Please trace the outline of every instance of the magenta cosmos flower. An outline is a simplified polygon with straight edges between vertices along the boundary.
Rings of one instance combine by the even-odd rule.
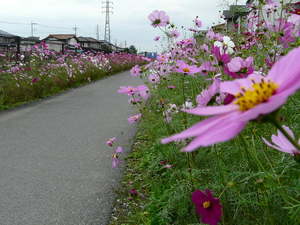
[[[300,86],[300,67],[299,63],[300,53],[300,48],[296,48],[290,52],[287,56],[282,57],[272,68],[267,76],[262,76],[257,74],[253,74],[246,78],[242,79],[237,79],[233,81],[225,81],[220,84],[220,91],[234,96],[234,100],[229,105],[215,106],[199,107],[189,110],[184,111],[188,113],[201,116],[214,116],[207,119],[196,124],[190,128],[180,133],[162,140],[164,144],[175,141],[192,137],[196,137],[190,144],[183,149],[183,151],[190,152],[202,146],[209,146],[221,142],[227,141],[233,138],[243,130],[248,121],[256,119],[258,116],[268,114],[276,110],[287,101],[288,97],[298,90]]]
[[[206,224],[213,225],[217,225],[220,220],[221,220],[222,214],[222,206],[218,198],[214,198],[211,191],[207,189],[203,192],[199,190],[194,191],[192,194],[192,202],[195,204],[196,210],[197,215],[201,217],[201,222]]]
[[[264,138],[263,139],[264,142],[270,147],[282,152],[287,153],[293,155],[300,155],[300,151],[296,149],[294,145],[284,136],[282,132],[278,130],[278,131],[277,135],[272,135],[271,138],[273,144],[268,141]],[[295,139],[294,133],[292,131],[289,127],[285,126],[283,126],[283,128],[289,135],[291,137],[294,139]],[[298,142],[300,145],[300,140]]]
[[[183,73],[187,75],[190,75],[200,72],[200,68],[195,65],[192,65],[192,66],[188,64],[181,60],[179,60],[178,62],[177,60],[176,68],[176,72]]]
[[[156,10],[152,12],[148,17],[148,18],[152,23],[151,25],[154,27],[163,27],[169,24],[169,15],[168,17],[165,11],[163,11]]]

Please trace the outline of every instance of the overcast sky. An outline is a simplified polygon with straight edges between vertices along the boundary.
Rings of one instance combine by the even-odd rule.
[[[15,34],[23,36],[31,36],[30,23],[33,22],[40,24],[35,26],[34,36],[44,37],[51,33],[74,33],[73,26],[77,25],[79,29],[77,33],[81,36],[87,36],[96,37],[96,27],[98,23],[100,27],[100,39],[103,39],[105,18],[101,11],[101,0],[8,0],[1,0],[0,15],[0,29]],[[132,0],[113,0],[114,12],[111,16],[111,20],[112,42],[122,43],[123,46],[126,40],[128,45],[134,44],[140,50],[153,51],[157,51],[153,38],[160,32],[150,26],[147,17],[152,11],[157,9],[166,11],[170,17],[172,22],[180,26],[191,27],[193,19],[197,16],[203,21],[205,29],[214,23],[218,23],[222,22],[219,16],[220,15],[218,11],[224,9],[229,2],[235,2],[235,0]]]

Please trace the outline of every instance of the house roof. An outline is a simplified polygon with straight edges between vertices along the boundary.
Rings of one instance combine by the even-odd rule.
[[[13,38],[14,37],[19,37],[16,35],[14,35],[2,30],[0,30],[0,36],[3,37],[9,37]]]
[[[223,14],[226,20],[227,19],[232,19],[240,17],[238,16],[243,16],[248,14],[250,12],[249,8],[245,5],[231,5],[229,10],[225,10],[224,9]]]
[[[95,43],[99,43],[100,41],[94,38],[90,37],[77,37],[78,41],[81,42],[88,42]]]
[[[59,40],[67,40],[72,38],[76,38],[76,35],[72,34],[51,34],[46,38],[55,38]]]
[[[40,41],[40,38],[38,37],[26,37],[21,39],[23,40],[21,41],[32,41],[36,42]]]

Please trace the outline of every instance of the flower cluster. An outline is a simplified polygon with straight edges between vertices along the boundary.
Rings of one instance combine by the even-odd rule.
[[[156,101],[151,101],[151,104],[157,104],[155,113],[163,120],[167,129],[166,137],[160,141],[163,145],[174,141],[174,146],[181,148],[183,152],[192,152],[202,148],[229,141],[237,136],[245,129],[246,125],[254,121],[262,123],[270,123],[278,128],[278,134],[271,137],[272,143],[263,138],[266,145],[281,152],[287,153],[299,159],[300,151],[300,140],[297,140],[291,129],[286,126],[281,126],[278,115],[279,111],[289,98],[300,89],[300,68],[298,62],[300,58],[300,16],[295,9],[291,10],[290,5],[271,0],[263,4],[263,0],[258,4],[254,2],[248,5],[249,10],[245,24],[228,24],[219,32],[221,25],[213,27],[205,32],[198,29],[202,27],[202,22],[197,16],[193,21],[193,27],[184,30],[191,30],[191,37],[179,40],[181,30],[171,23],[170,18],[164,11],[155,11],[148,16],[152,26],[161,30],[166,37],[158,36],[154,38],[155,42],[166,40],[168,49],[159,54],[156,59],[145,66],[135,66],[131,71],[133,76],[138,76],[144,79],[145,83],[144,90],[150,90]],[[202,223],[213,225],[219,224],[223,213],[220,199],[213,197],[212,191],[208,190],[204,191],[196,190],[192,195],[192,199]],[[120,87],[118,92],[130,96],[130,102],[138,106],[141,113],[145,110],[145,101],[149,96],[149,91],[146,98],[141,97],[140,86],[136,87]],[[137,122],[142,114],[138,114],[127,119],[130,123]],[[175,98],[170,100],[164,92],[171,92],[172,88]],[[189,162],[197,153],[193,153],[187,160]],[[189,171],[192,171],[192,163],[189,163]],[[174,86],[172,80],[180,83]],[[173,134],[180,129],[184,131]],[[196,123],[190,127],[191,121]],[[200,116],[197,122],[195,116]],[[179,113],[178,118],[173,116]]]

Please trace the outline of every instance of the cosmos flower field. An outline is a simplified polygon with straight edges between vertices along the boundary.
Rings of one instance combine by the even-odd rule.
[[[140,121],[135,143],[132,152],[126,160],[126,171],[114,210],[111,225],[130,224],[180,225],[195,224],[262,225],[266,224],[281,225],[300,225],[300,142],[299,138],[300,100],[300,17],[299,12],[289,5],[270,0],[249,5],[249,14],[242,27],[234,26],[232,31],[218,31],[211,29],[204,34],[200,32],[202,27],[201,17],[196,17],[193,22],[193,26],[184,30],[190,30],[190,38],[181,39],[183,35],[177,25],[173,24],[166,12],[157,10],[148,15],[151,25],[162,32],[161,36],[154,37],[154,41],[160,42],[165,48],[162,54],[154,61],[144,66],[134,66],[130,75],[144,79],[146,85],[121,87],[117,93],[128,95],[130,104],[138,110],[138,114],[130,116],[128,120],[131,124]],[[113,168],[122,163],[120,151],[114,151],[113,160]],[[113,148],[116,143],[110,139],[109,145]]]
[[[124,53],[114,53],[108,54],[87,52],[82,54],[67,51],[63,54],[50,51],[45,43],[41,43],[36,45],[30,50],[18,56],[6,53],[0,53],[0,110],[5,109],[58,93],[69,88],[76,87],[116,73],[130,69],[134,65],[140,65],[146,62],[144,58],[140,56]]]

